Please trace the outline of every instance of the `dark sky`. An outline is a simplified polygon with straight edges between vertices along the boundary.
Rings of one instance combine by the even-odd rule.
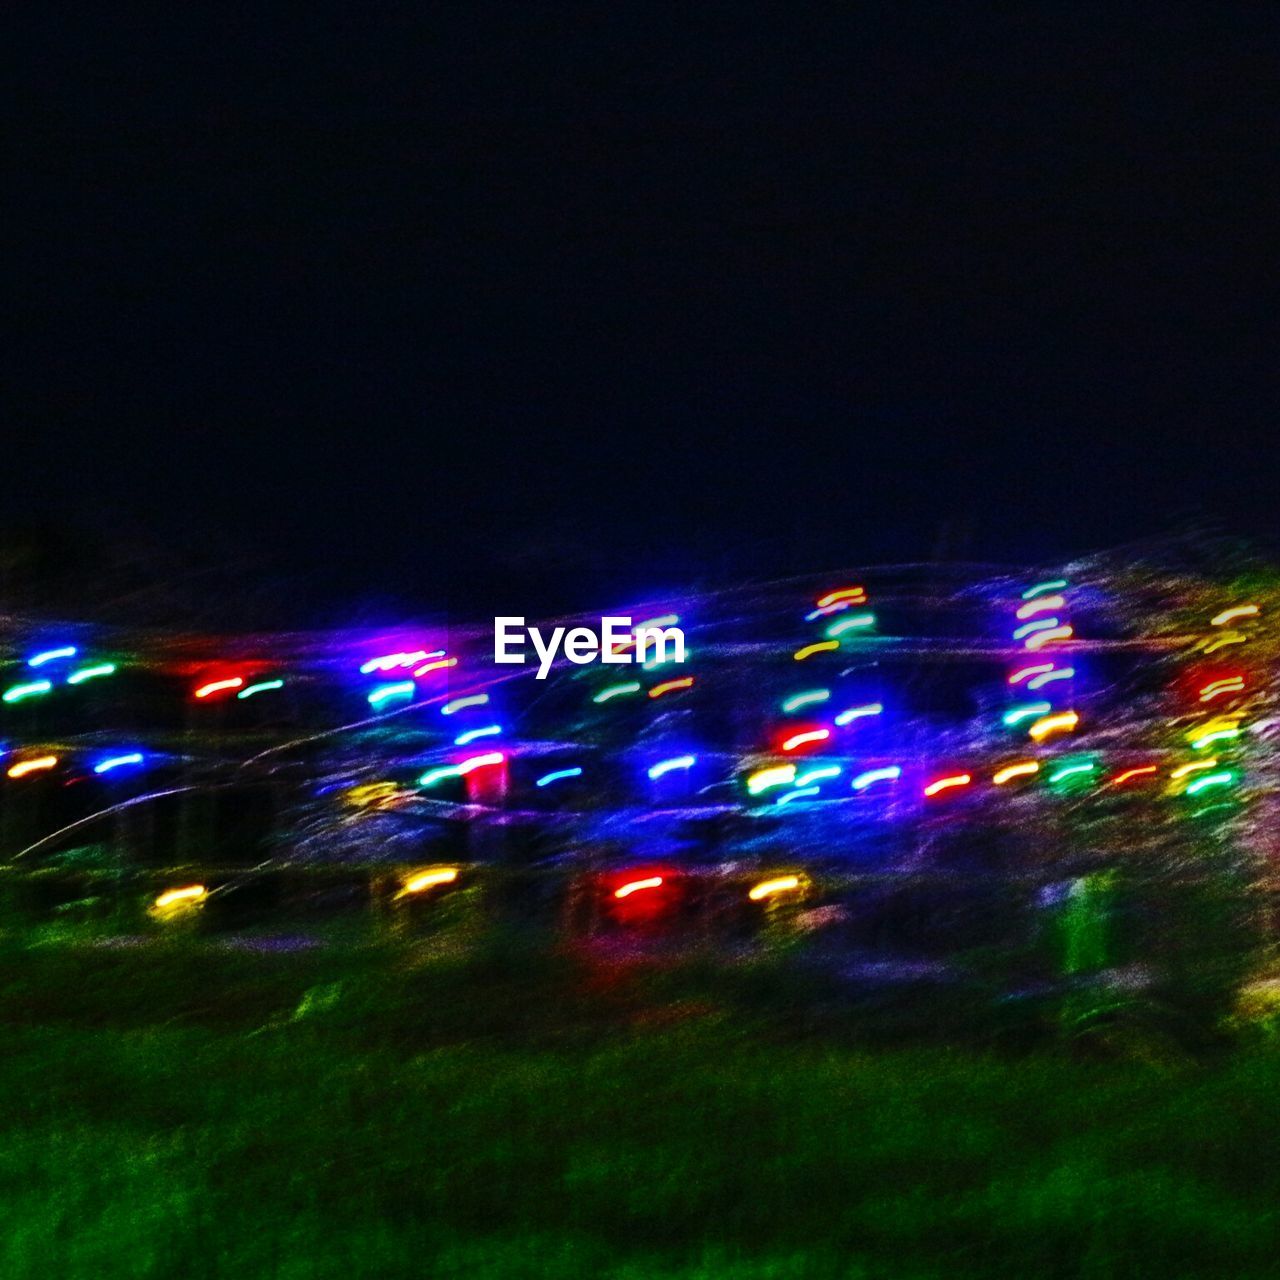
[[[3,521],[67,527],[86,540],[148,540],[328,599],[374,595],[508,614],[686,582],[936,554],[1031,561],[1212,520],[1249,537],[1277,531],[1277,69],[1280,17],[1272,6],[907,5],[330,5],[159,5],[149,17],[110,5],[26,6],[9,44],[4,232],[12,274],[5,348]]]

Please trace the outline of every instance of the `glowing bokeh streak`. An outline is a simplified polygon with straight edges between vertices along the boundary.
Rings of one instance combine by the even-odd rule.
[[[1059,669],[1054,669],[1034,677],[1027,682],[1027,689],[1037,691],[1046,685],[1061,680],[1068,680],[1075,677],[1075,668],[1067,667]]]
[[[501,734],[502,730],[501,726],[495,724],[473,729],[460,734],[454,740],[455,745],[462,746],[480,738],[494,736]]]
[[[1210,625],[1219,626],[1238,618],[1257,616],[1260,611],[1259,606],[1254,603],[1229,608],[1219,613],[1210,620]]]
[[[78,649],[74,646],[66,646],[38,653],[28,660],[28,665],[32,667],[39,667],[48,662],[76,656]]]
[[[792,783],[796,776],[796,767],[793,763],[764,768],[749,775],[746,780],[748,792],[754,795],[773,787]]]
[[[790,791],[779,797],[775,803],[778,807],[788,804],[794,801],[816,797],[820,795],[820,788],[816,786],[811,786]]]
[[[694,682],[694,678],[690,676],[661,683],[650,689],[648,695],[651,699],[660,697],[669,692],[690,688]]]
[[[1035,722],[1028,730],[1029,735],[1037,742],[1041,741],[1051,733],[1062,731],[1069,731],[1075,728],[1080,720],[1077,713],[1069,711],[1045,717]]]
[[[926,786],[923,793],[927,797],[932,797],[944,791],[969,785],[972,781],[971,775],[967,773],[947,776],[936,780]]]
[[[788,875],[763,881],[750,889],[748,896],[751,901],[760,901],[777,894],[791,891],[800,888],[802,883],[799,877],[794,875]]]
[[[1073,626],[1064,625],[1048,630],[1039,631],[1027,637],[1024,647],[1028,650],[1036,650],[1053,641],[1070,639],[1074,634]]]
[[[784,713],[790,713],[804,706],[826,702],[830,697],[830,691],[826,689],[809,691],[791,696],[781,704],[781,708]]]
[[[892,781],[900,778],[902,771],[900,766],[887,766],[866,771],[858,775],[852,780],[851,789],[861,791],[879,781]]]
[[[1007,727],[1014,727],[1025,719],[1043,717],[1052,711],[1052,704],[1046,701],[1041,701],[1016,707],[1003,714],[1002,723]]]
[[[627,682],[611,686],[597,693],[592,699],[593,703],[602,704],[616,697],[641,691],[642,685],[637,682]]]
[[[663,876],[654,876],[626,883],[615,890],[613,896],[617,899],[624,899],[637,892],[660,887],[664,882]]]
[[[17,779],[33,772],[51,769],[58,763],[58,757],[54,755],[47,756],[26,760],[15,764],[8,769],[7,774],[10,778]]]
[[[6,703],[15,703],[30,697],[46,693],[52,689],[51,683],[47,680],[40,680],[13,686],[2,695],[2,700]]]
[[[240,677],[234,677],[210,682],[197,688],[194,692],[194,697],[198,699],[204,699],[216,693],[241,688],[244,684],[244,679]]]
[[[262,692],[276,690],[284,687],[284,680],[277,679],[253,684],[239,691],[236,696],[238,700],[246,699]]]
[[[696,763],[696,757],[692,755],[684,755],[662,761],[650,767],[647,771],[648,777],[652,780],[656,780],[673,771],[691,769]]]
[[[793,735],[785,740],[781,746],[781,750],[789,752],[806,743],[824,741],[830,737],[830,731],[826,729],[817,729]]]
[[[415,669],[412,674],[417,678],[438,670],[448,669],[456,666],[458,660],[455,656],[429,662]]]
[[[1056,617],[1041,619],[1026,623],[1016,629],[1011,636],[1015,640],[1021,640],[1035,632],[1048,630],[1061,626],[1060,619]]]
[[[1021,595],[1022,600],[1030,600],[1051,591],[1059,591],[1068,587],[1068,581],[1061,579],[1039,582],[1026,590]]]
[[[1016,612],[1016,618],[1021,621],[1032,617],[1039,613],[1065,608],[1066,604],[1065,598],[1059,594],[1034,600],[1020,607]]]
[[[376,707],[390,699],[398,697],[412,697],[416,689],[411,680],[379,685],[367,695],[367,700],[370,705]]]
[[[1029,761],[1006,766],[995,773],[992,780],[995,785],[1002,785],[1020,776],[1027,776],[1036,774],[1040,768],[1039,762]]]
[[[454,699],[441,706],[441,715],[450,716],[461,710],[471,707],[487,705],[489,701],[489,694],[477,694]]]
[[[816,601],[818,608],[826,608],[840,601],[859,602],[865,599],[866,594],[864,588],[858,586],[839,589],[828,593]]]
[[[557,781],[581,776],[583,772],[582,767],[569,767],[547,773],[536,780],[535,786],[541,788]]]
[[[870,613],[851,615],[835,623],[826,629],[825,634],[827,638],[832,639],[851,630],[869,627],[875,625],[875,615]]]
[[[1008,683],[1012,685],[1018,684],[1029,677],[1038,673],[1051,673],[1054,669],[1054,664],[1050,662],[1028,666],[1020,669],[1009,676]]]
[[[71,673],[67,678],[67,685],[78,685],[88,680],[107,676],[115,673],[117,669],[116,664],[107,662],[79,669]]]
[[[103,774],[119,767],[143,763],[144,757],[141,752],[134,752],[106,759],[94,766],[94,774]]]
[[[844,727],[855,720],[882,714],[884,709],[882,703],[870,703],[849,708],[839,714],[834,718],[834,722],[837,726]]]
[[[1235,781],[1235,774],[1231,771],[1226,770],[1194,780],[1187,785],[1184,794],[1191,795],[1197,794],[1201,791],[1211,787],[1226,785]]]

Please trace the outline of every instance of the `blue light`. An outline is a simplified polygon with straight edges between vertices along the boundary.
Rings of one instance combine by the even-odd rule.
[[[550,772],[536,780],[535,785],[540,788],[558,780],[581,776],[583,772],[582,767],[571,767]]]
[[[696,762],[696,757],[692,755],[687,755],[664,760],[650,767],[647,772],[650,780],[657,780],[669,772],[677,770],[686,770],[692,768]]]
[[[28,660],[28,665],[32,667],[39,667],[50,661],[74,657],[78,651],[75,646],[67,646],[38,653]]]
[[[494,724],[470,730],[462,733],[455,738],[455,745],[465,745],[479,738],[499,735],[502,731],[501,725]]]
[[[145,761],[142,752],[133,752],[105,759],[94,766],[94,774],[103,774],[120,767],[131,765],[140,765]]]

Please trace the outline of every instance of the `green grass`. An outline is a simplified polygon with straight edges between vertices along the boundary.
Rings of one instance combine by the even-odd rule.
[[[241,957],[194,946],[132,950],[12,949],[0,953],[0,1274],[5,1277],[414,1276],[802,1278],[807,1277],[1134,1277],[1272,1275],[1279,1200],[1280,1058],[1263,1049],[1099,1059],[1046,1044],[1026,1052],[945,1035],[914,1047],[873,1034],[876,1012],[761,971],[722,975],[689,967],[652,974],[512,954],[425,962],[400,949]]]

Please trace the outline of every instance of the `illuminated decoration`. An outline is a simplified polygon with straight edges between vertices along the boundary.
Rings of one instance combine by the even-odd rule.
[[[842,769],[840,765],[825,765],[810,769],[801,775],[797,775],[795,779],[795,786],[801,787],[840,776]]]
[[[39,680],[12,686],[1,695],[3,702],[13,704],[28,698],[50,692],[53,687],[48,680]]]
[[[18,779],[34,772],[50,770],[58,764],[58,757],[53,754],[17,762],[7,770],[7,776],[13,779]]]
[[[1018,777],[1034,775],[1039,772],[1040,766],[1037,761],[1026,761],[1006,766],[995,773],[992,780],[995,785],[1002,785]]]
[[[1260,612],[1259,606],[1255,604],[1247,604],[1231,607],[1219,613],[1210,620],[1210,625],[1221,626],[1238,618],[1251,617],[1257,616]]]
[[[1238,726],[1229,728],[1217,729],[1192,740],[1190,745],[1195,749],[1199,750],[1215,742],[1226,741],[1239,737],[1240,732]]]
[[[1030,726],[1028,733],[1035,741],[1040,742],[1053,733],[1071,731],[1078,725],[1079,717],[1073,710],[1044,717]]]
[[[924,789],[924,796],[933,797],[947,790],[963,787],[972,783],[971,774],[963,773],[940,778],[927,785]]]
[[[236,696],[238,700],[243,700],[263,692],[278,690],[284,686],[284,682],[281,678],[267,681],[262,681],[246,687],[238,692]]]
[[[1039,673],[1052,673],[1055,668],[1053,663],[1049,662],[1024,667],[1011,674],[1008,680],[1008,684],[1015,685]]]
[[[805,621],[810,622],[849,609],[854,602],[849,600],[842,600],[823,607],[818,607],[805,615]],[[866,601],[860,600],[856,603],[863,603]]]
[[[840,646],[839,640],[826,640],[805,646],[795,652],[793,656],[796,661],[802,661],[818,653],[838,650]]]
[[[694,678],[690,676],[664,682],[655,686],[649,690],[648,696],[652,699],[660,697],[668,693],[689,688],[694,684]]]
[[[1138,777],[1151,776],[1157,774],[1159,768],[1153,764],[1131,768],[1120,773],[1110,780],[1111,785],[1117,786]]]
[[[851,630],[869,627],[875,625],[875,615],[871,613],[863,613],[846,617],[828,627],[824,634],[827,638],[832,639]]]
[[[1064,625],[1048,630],[1039,631],[1027,637],[1024,647],[1028,650],[1038,650],[1046,644],[1054,641],[1070,639],[1074,634],[1073,626]]]
[[[828,593],[817,600],[817,605],[819,609],[827,608],[839,602],[860,603],[865,602],[866,594],[864,588],[857,586],[842,588]]]
[[[441,715],[450,716],[467,708],[487,705],[490,700],[488,694],[476,694],[457,698],[445,703],[441,708]]]
[[[852,780],[851,790],[862,791],[879,781],[893,781],[900,778],[902,771],[900,766],[887,766],[866,771],[858,775]]]
[[[805,744],[823,741],[830,737],[830,731],[826,729],[816,729],[789,736],[781,745],[781,749],[786,752],[790,752]]]
[[[623,884],[615,890],[613,896],[617,899],[626,899],[634,893],[657,888],[663,885],[665,879],[661,876],[652,876]]]
[[[454,740],[454,745],[463,746],[480,738],[498,735],[502,733],[502,727],[496,724],[486,726],[466,731],[458,735]]]
[[[241,688],[245,683],[243,677],[232,677],[207,683],[198,687],[194,691],[194,697],[198,699],[205,699],[215,694]]]
[[[1202,652],[1207,655],[1221,648],[1236,644],[1247,643],[1248,637],[1242,633],[1237,631],[1230,631],[1219,636],[1202,646]]]
[[[1035,676],[1027,682],[1028,690],[1038,691],[1046,685],[1061,680],[1073,679],[1076,673],[1073,666],[1051,670]]]
[[[154,910],[163,911],[170,908],[190,906],[206,899],[208,895],[208,889],[202,884],[194,884],[169,890],[160,894],[154,901]]]
[[[431,661],[415,669],[412,674],[416,678],[421,677],[435,671],[447,669],[457,666],[457,657],[449,657]]]
[[[1002,715],[1002,723],[1007,727],[1013,727],[1027,719],[1043,717],[1052,711],[1052,703],[1041,701],[1014,707]]]
[[[834,723],[838,726],[843,727],[858,719],[874,716],[882,714],[884,709],[882,703],[872,703],[849,708],[837,715],[834,719]]]
[[[405,881],[396,896],[397,898],[420,894],[438,886],[456,882],[460,870],[456,867],[442,867],[414,874]]]
[[[1205,760],[1186,763],[1172,770],[1169,775],[1171,779],[1179,779],[1191,773],[1215,768],[1219,762],[1215,757]]]
[[[140,752],[133,752],[107,758],[95,765],[93,770],[95,774],[103,774],[118,768],[131,765],[141,765],[144,761],[144,755]]]
[[[796,767],[793,763],[765,768],[750,774],[746,780],[747,790],[752,795],[756,795],[770,788],[793,783],[796,777]]]
[[[444,657],[444,649],[431,652],[420,650],[412,652],[402,652],[384,655],[371,659],[362,664],[359,670],[361,674],[370,674],[400,668],[407,668],[434,659]]]
[[[1035,584],[1023,592],[1021,596],[1023,600],[1030,600],[1050,592],[1061,591],[1069,585],[1065,579],[1056,579]]]
[[[1096,771],[1097,767],[1096,761],[1084,761],[1065,765],[1057,769],[1047,777],[1048,784],[1056,784],[1071,778],[1078,778],[1082,780]]]
[[[1226,677],[1210,682],[1200,692],[1200,702],[1209,702],[1221,694],[1243,692],[1245,685],[1243,676]]]
[[[800,877],[795,875],[788,875],[763,881],[749,889],[748,897],[752,901],[761,901],[785,893],[794,891],[801,888],[803,883]]]
[[[781,706],[782,711],[789,714],[804,706],[827,702],[830,697],[830,689],[820,689],[797,694],[785,699]]]
[[[404,791],[392,781],[382,781],[363,784],[347,789],[342,795],[343,802],[354,808],[367,808],[383,810],[393,807],[411,793]]]
[[[470,758],[460,763],[436,767],[422,774],[418,780],[418,785],[425,788],[445,779],[465,776],[479,768],[502,764],[506,758],[501,752],[492,752]]]
[[[1060,619],[1055,616],[1028,622],[1017,628],[1013,633],[1013,640],[1021,640],[1034,633],[1057,628],[1061,626]]]
[[[593,696],[592,701],[597,704],[602,704],[617,697],[640,692],[643,686],[638,682],[627,682],[609,686]]]
[[[107,676],[115,673],[117,669],[116,663],[105,662],[76,670],[68,675],[66,683],[70,685],[78,685],[86,681]]]
[[[75,657],[78,651],[75,646],[65,646],[38,653],[28,660],[28,665],[34,668],[38,668],[49,662]]]
[[[1017,609],[1015,617],[1022,622],[1040,613],[1058,610],[1065,608],[1066,604],[1065,598],[1059,594],[1035,599]]]
[[[650,767],[647,771],[648,777],[652,780],[656,780],[673,771],[688,770],[696,764],[696,757],[692,755],[684,755],[664,760]]]
[[[1234,782],[1236,775],[1231,771],[1225,770],[1196,779],[1187,785],[1185,789],[1185,795],[1194,795],[1206,789],[1230,784]]]
[[[366,696],[369,705],[376,708],[393,699],[410,698],[415,694],[415,686],[411,680],[383,684],[376,687]]]
[[[816,785],[793,790],[779,797],[775,802],[777,806],[783,806],[798,800],[813,798],[820,795],[820,788]]]
[[[583,774],[583,769],[577,766],[555,770],[538,778],[535,783],[535,787],[542,788],[560,780],[578,777]]]

